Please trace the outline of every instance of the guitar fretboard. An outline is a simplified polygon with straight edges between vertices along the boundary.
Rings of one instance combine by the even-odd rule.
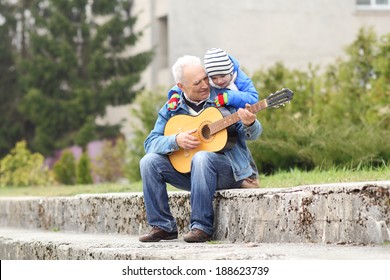
[[[210,133],[212,135],[234,124],[240,120],[240,119],[237,112],[236,112],[232,114],[223,118],[223,119],[217,121],[209,125]],[[256,113],[268,107],[267,102],[266,100],[262,100],[250,106],[248,109],[251,113]]]

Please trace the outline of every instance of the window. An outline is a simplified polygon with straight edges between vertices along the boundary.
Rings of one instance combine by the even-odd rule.
[[[376,10],[390,10],[390,0],[356,0],[356,4],[359,10],[360,9],[364,9],[371,10],[369,9]]]
[[[168,60],[168,19],[167,15],[162,17],[158,18],[158,32],[159,36],[158,41],[158,50],[157,54],[158,66],[159,69],[163,69],[169,67]]]

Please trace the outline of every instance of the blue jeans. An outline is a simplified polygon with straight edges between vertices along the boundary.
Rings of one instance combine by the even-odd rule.
[[[183,174],[176,171],[171,164],[167,156],[153,153],[146,154],[140,161],[140,168],[143,185],[143,190],[148,223],[152,226],[156,226],[168,232],[177,231],[177,227],[176,222],[169,209],[166,182],[180,189],[192,192],[190,196],[191,210],[190,229],[199,229],[210,235],[214,234],[213,233],[214,213],[213,208],[213,201],[215,190],[237,188],[241,185],[242,181],[235,182],[231,166],[227,157],[223,154],[202,151],[196,153],[192,159],[191,168],[190,173]]]

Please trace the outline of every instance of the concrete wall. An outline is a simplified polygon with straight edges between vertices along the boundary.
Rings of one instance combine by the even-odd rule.
[[[217,1],[198,0],[194,1],[178,1],[171,1],[171,15],[182,14],[184,9],[196,11],[190,14],[186,13],[185,17],[172,16],[170,28],[171,32],[170,42],[180,42],[171,46],[172,61],[183,53],[192,52],[198,55],[203,55],[206,49],[212,47],[221,47],[236,56],[248,71],[252,72],[263,67],[268,67],[281,60],[288,66],[296,68],[306,67],[309,62],[316,64],[328,64],[343,53],[343,48],[355,39],[358,29],[362,26],[373,26],[377,32],[381,34],[390,32],[390,11],[373,13],[369,12],[358,11],[354,0],[278,0],[274,1],[260,0],[247,0],[237,1],[233,0]]]
[[[373,27],[378,35],[390,33],[390,10],[359,9],[355,0],[228,0],[221,1],[212,0],[134,0],[133,13],[139,17],[134,30],[142,30],[144,34],[136,46],[128,51],[133,54],[153,48],[157,53],[151,65],[142,74],[142,84],[149,90],[155,90],[160,86],[165,90],[175,84],[171,72],[171,67],[178,57],[187,54],[203,57],[206,50],[212,47],[220,47],[236,57],[249,75],[260,69],[266,69],[278,62],[283,62],[288,68],[305,70],[309,64],[325,66],[344,55],[344,48],[355,40],[360,26]],[[131,131],[128,107],[122,105],[121,109],[108,108],[106,117],[98,122],[119,123],[118,119],[125,119],[123,132],[127,137],[131,137]]]
[[[366,244],[380,244],[390,241],[390,181],[378,182],[310,186],[285,189],[241,189],[221,191],[217,192],[215,198],[215,239],[232,242],[295,243],[322,243],[347,244],[351,243]],[[9,227],[80,232],[85,233],[109,233],[138,235],[149,231],[142,194],[129,194],[80,195],[73,197],[37,198],[0,198],[0,227]],[[186,231],[189,223],[190,211],[189,194],[185,192],[171,192],[170,197],[171,211],[176,219],[180,233]]]
[[[151,32],[146,33],[143,40],[146,45],[149,35],[149,46],[158,46],[165,43],[163,38],[159,36],[158,19],[166,15],[168,23],[168,45],[166,51],[159,49],[154,63],[146,74],[145,79],[149,86],[164,85],[170,86],[173,81],[170,72],[170,67],[179,56],[186,54],[191,54],[203,57],[206,50],[212,47],[221,47],[236,57],[249,74],[262,68],[267,68],[280,61],[290,68],[306,68],[310,62],[315,65],[327,65],[344,54],[344,48],[354,40],[360,27],[367,26],[372,26],[378,35],[390,32],[390,10],[359,9],[355,0],[250,0],[226,0],[222,1],[212,0],[148,0],[135,0],[137,10],[147,11],[139,15],[142,21],[151,23],[150,28]],[[161,59],[161,55],[168,56],[168,66],[164,69],[155,65]],[[152,8],[144,10],[144,5]]]

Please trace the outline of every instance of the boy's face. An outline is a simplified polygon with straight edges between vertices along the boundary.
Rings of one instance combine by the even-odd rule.
[[[227,74],[225,75],[215,75],[211,77],[210,78],[214,84],[221,88],[226,88],[230,83],[232,79],[233,75],[231,74]]]

